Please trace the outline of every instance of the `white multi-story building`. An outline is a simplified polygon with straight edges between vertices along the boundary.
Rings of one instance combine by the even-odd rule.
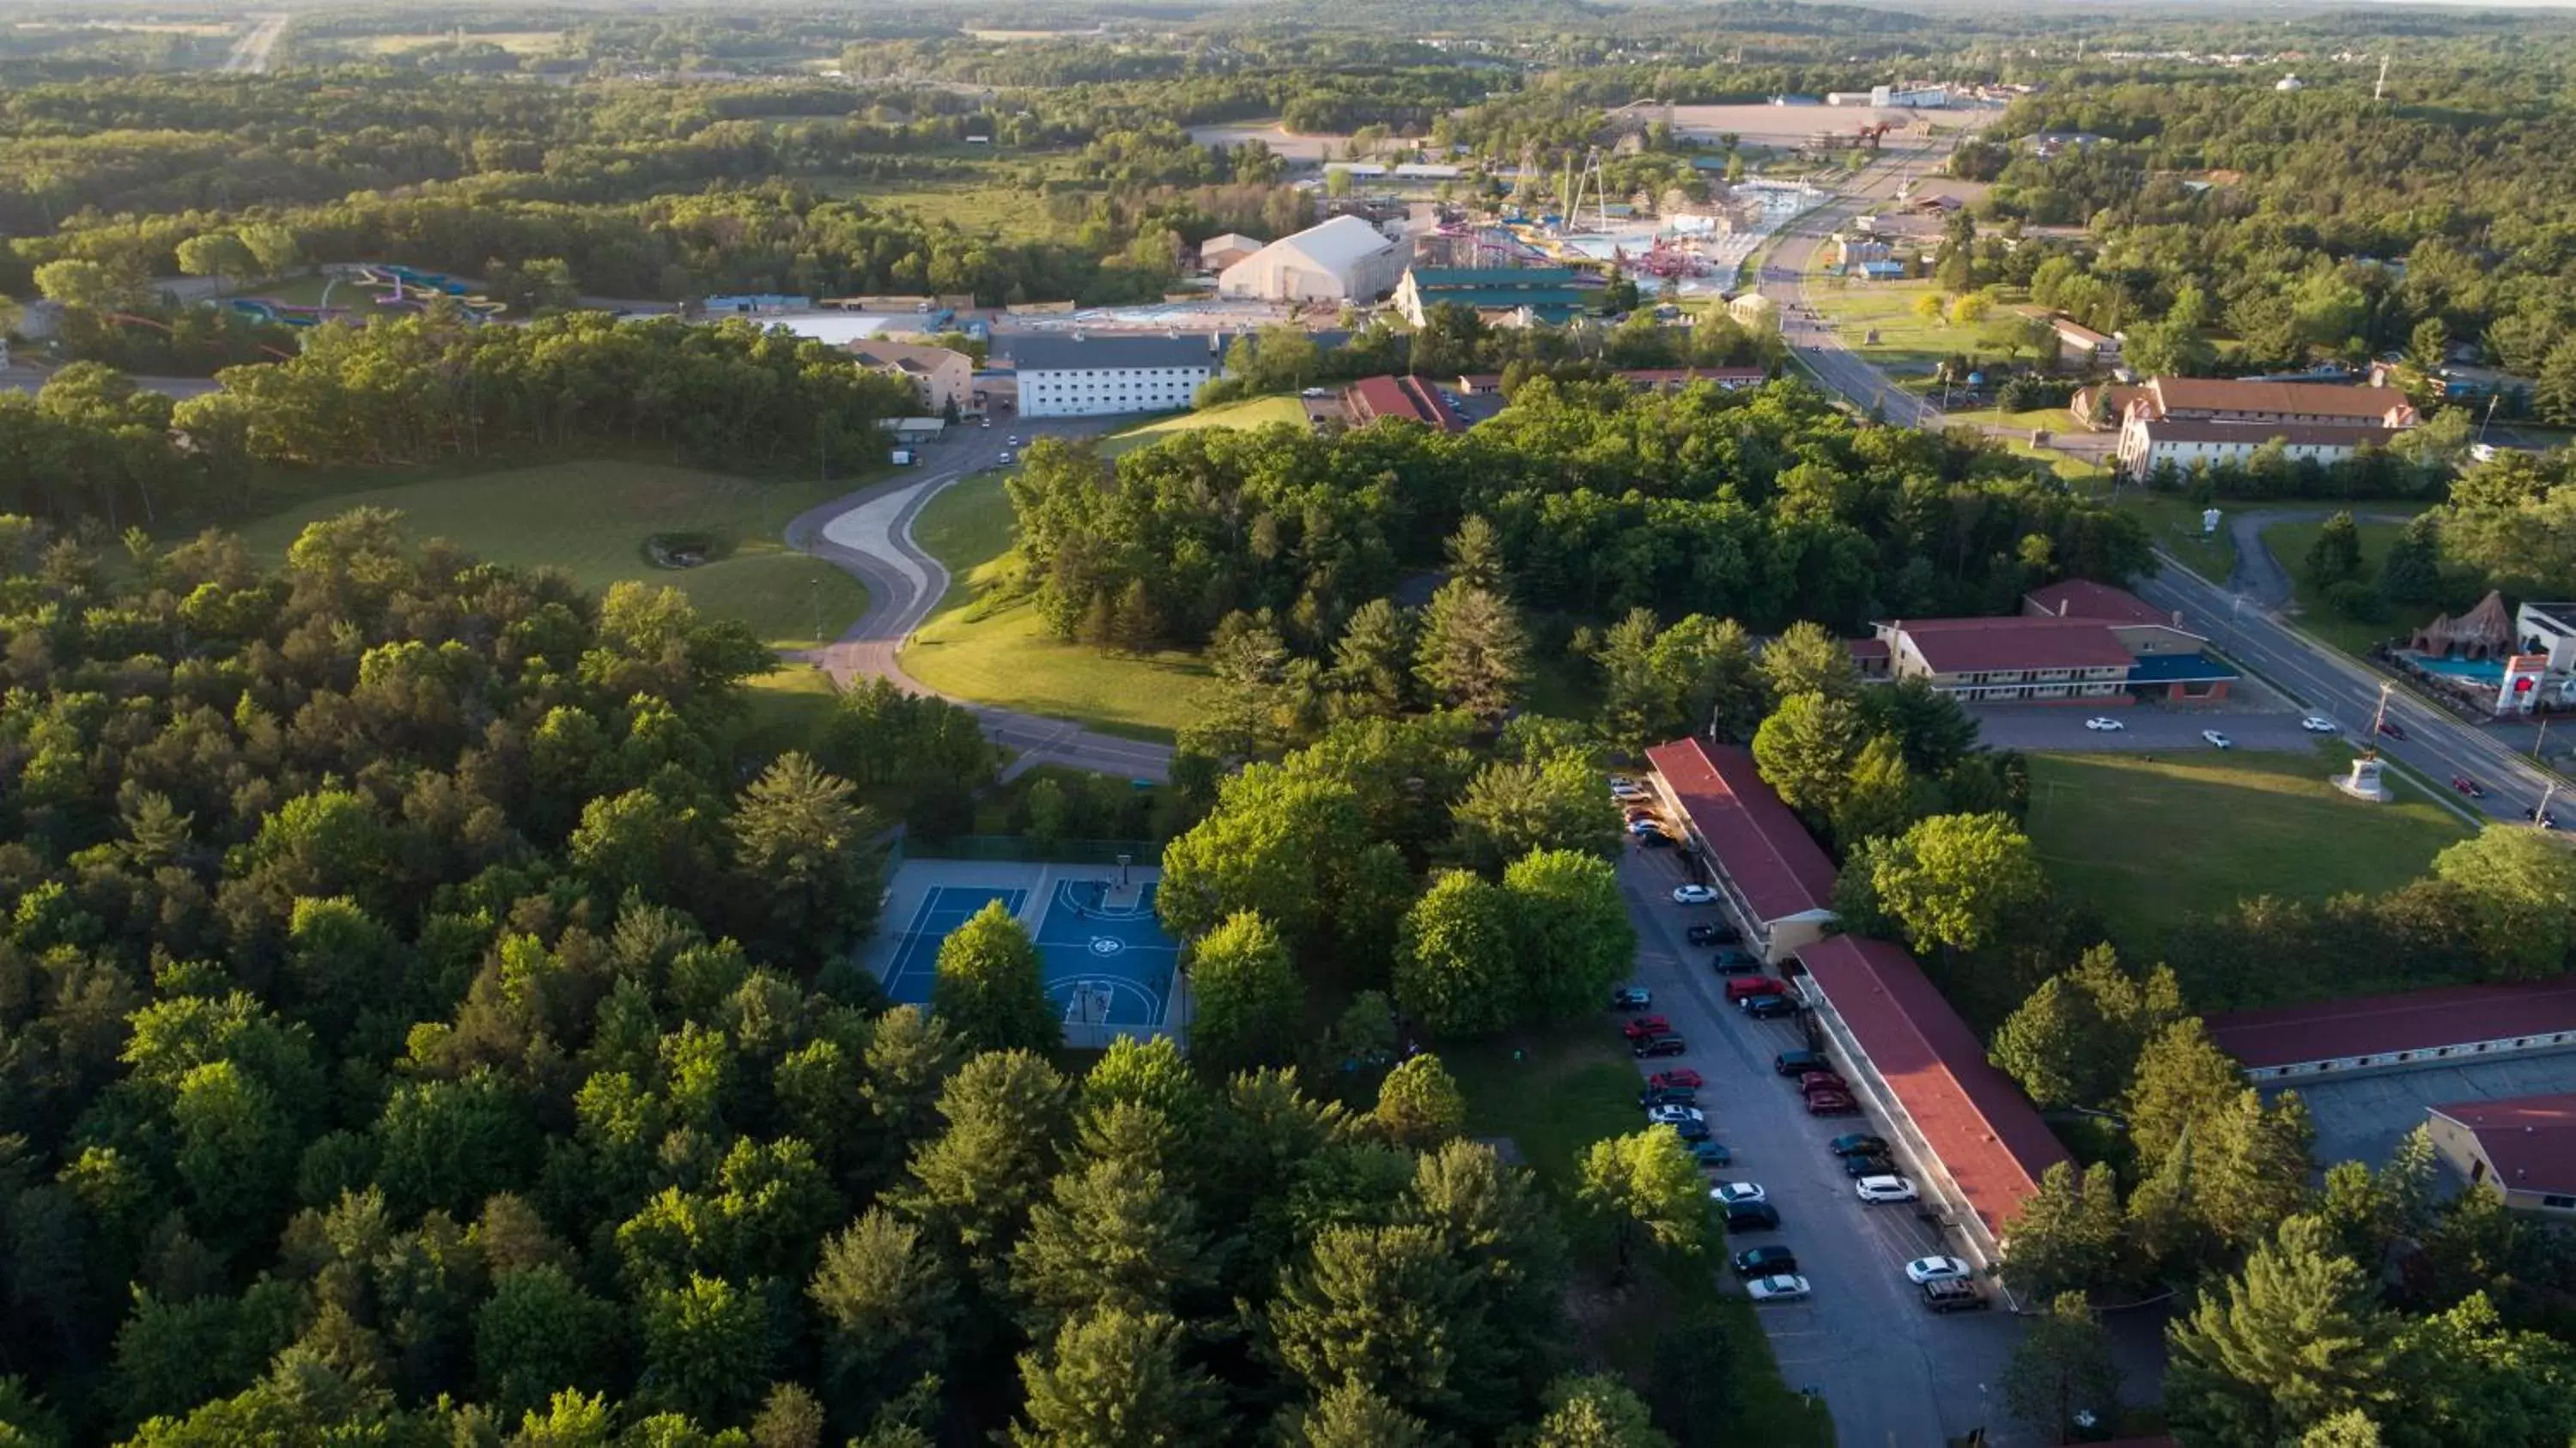
[[[1225,336],[1184,336],[1086,335],[1078,332],[1066,335],[1002,335],[994,338],[994,350],[1016,368],[1019,413],[1026,417],[1075,416],[1175,411],[1189,408],[1199,387],[1222,373]]]

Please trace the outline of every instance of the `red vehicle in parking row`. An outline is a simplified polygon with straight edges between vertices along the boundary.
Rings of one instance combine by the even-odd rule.
[[[1798,1083],[1802,1092],[1812,1094],[1818,1091],[1832,1091],[1849,1094],[1849,1083],[1837,1074],[1829,1071],[1815,1071],[1802,1076]]]
[[[1731,1003],[1739,1003],[1753,997],[1783,995],[1786,991],[1786,984],[1779,979],[1768,977],[1739,977],[1727,980],[1725,989],[1726,999]]]
[[[1634,1042],[1653,1036],[1669,1033],[1673,1030],[1668,1019],[1661,1015],[1644,1015],[1631,1018],[1623,1023],[1622,1032],[1629,1041]]]
[[[1859,1107],[1853,1098],[1844,1092],[1829,1090],[1817,1090],[1806,1094],[1805,1101],[1806,1109],[1810,1115],[1819,1117],[1859,1115]]]
[[[1698,1090],[1705,1086],[1705,1080],[1699,1072],[1690,1068],[1679,1068],[1650,1075],[1647,1084],[1650,1089],[1664,1089]]]

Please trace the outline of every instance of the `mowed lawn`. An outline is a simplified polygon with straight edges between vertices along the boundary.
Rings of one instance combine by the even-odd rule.
[[[1974,355],[1991,362],[1996,358],[1995,349],[1981,340],[1983,322],[1966,326],[1927,321],[1913,313],[1919,298],[1940,292],[1930,281],[1868,281],[1811,275],[1806,299],[1832,324],[1845,346],[1886,370],[1900,383],[1922,392],[1940,361],[1953,355]]]
[[[2214,912],[2256,895],[2317,899],[2348,891],[2386,891],[2421,877],[2439,850],[2466,837],[2467,826],[2403,780],[2392,779],[2397,801],[2380,806],[2349,799],[2327,782],[2348,764],[2350,751],[2331,744],[2309,754],[2234,751],[2147,760],[2137,755],[2033,754],[2029,831],[2058,890],[2097,911],[2116,944],[2151,957],[2164,925],[2187,913]]]
[[[1047,632],[1031,595],[1017,588],[1016,564],[1010,553],[1012,519],[1000,472],[964,479],[940,492],[916,517],[914,540],[951,570],[952,582],[938,610],[915,633],[900,657],[906,671],[925,684],[958,697],[1081,722],[1128,737],[1164,741],[1201,714],[1214,683],[1203,662],[1194,654],[1175,651],[1139,656],[1058,640]]]
[[[2262,529],[2262,541],[2292,580],[2299,627],[2335,647],[2356,655],[2366,654],[2371,645],[2430,621],[2434,610],[2424,609],[2422,617],[2401,617],[2394,612],[2375,622],[2352,621],[2326,604],[2322,590],[2311,583],[2305,559],[2324,529],[2321,522],[2282,522]],[[2388,552],[2403,533],[2405,524],[2362,520],[2356,523],[2363,565],[2360,579],[2374,585]]]
[[[240,528],[245,541],[263,557],[280,560],[305,526],[361,506],[399,510],[414,542],[441,537],[480,557],[516,566],[560,568],[593,592],[625,579],[680,588],[705,615],[739,620],[774,648],[810,647],[818,630],[833,636],[864,613],[868,594],[856,578],[837,568],[788,549],[780,536],[786,523],[803,510],[849,491],[850,481],[757,481],[711,472],[650,464],[586,461],[418,482],[307,499]],[[645,541],[656,533],[700,533],[716,540],[715,559],[693,569],[665,569],[648,562]]]
[[[1185,432],[1211,428],[1250,430],[1282,422],[1301,427],[1308,425],[1302,401],[1294,396],[1273,396],[1248,399],[1212,408],[1164,417],[1102,438],[1098,449],[1102,455],[1113,457]]]
[[[1466,1097],[1471,1136],[1508,1139],[1557,1204],[1574,1249],[1573,1353],[1580,1365],[1612,1370],[1643,1391],[1653,1370],[1657,1331],[1705,1310],[1723,1325],[1723,1342],[1711,1344],[1711,1355],[1730,1376],[1740,1409],[1728,1426],[1730,1440],[1773,1448],[1825,1448],[1835,1440],[1829,1415],[1820,1404],[1786,1388],[1750,1300],[1718,1291],[1718,1275],[1724,1268],[1722,1233],[1712,1222],[1708,1253],[1695,1259],[1640,1246],[1631,1282],[1612,1281],[1615,1259],[1607,1228],[1578,1204],[1579,1159],[1591,1143],[1640,1129],[1634,1099],[1640,1083],[1635,1065],[1606,1028],[1590,1023],[1453,1047],[1441,1055]]]

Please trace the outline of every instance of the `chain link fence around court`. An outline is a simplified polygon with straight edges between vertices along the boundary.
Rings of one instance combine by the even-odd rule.
[[[895,843],[893,859],[898,864],[902,858],[1057,864],[1115,865],[1122,862],[1143,867],[1159,864],[1163,845],[1152,841],[1076,839],[1048,840],[1023,836],[965,835],[936,840],[909,834]]]

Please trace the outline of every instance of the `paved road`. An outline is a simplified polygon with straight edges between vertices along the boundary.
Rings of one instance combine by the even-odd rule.
[[[2318,737],[2299,728],[2299,715],[2274,708],[2265,711],[2172,709],[2143,705],[2101,711],[2124,726],[2116,731],[2091,731],[2084,726],[2090,715],[2078,707],[1971,708],[1979,726],[1979,742],[1992,747],[2028,751],[2150,753],[2158,754],[2213,750],[2200,731],[2214,728],[2230,739],[2233,747],[2246,750],[2303,751],[2313,748]]]
[[[1757,289],[1780,304],[1784,336],[1800,359],[1824,385],[1865,409],[1878,406],[1891,423],[1936,429],[1944,425],[1939,407],[1902,389],[1875,366],[1847,348],[1830,324],[1804,316],[1802,309],[1813,303],[1809,288],[1819,252],[1834,231],[1893,198],[1907,177],[1924,177],[1946,152],[1950,140],[1894,145],[1843,184],[1840,195],[1789,224],[1761,268]]]
[[[2322,508],[2256,508],[2231,511],[2228,526],[2237,551],[2234,570],[2225,582],[2230,591],[2247,595],[2249,603],[2276,610],[2289,606],[2295,593],[2292,578],[2261,537],[2264,530],[2276,524],[2320,521],[2339,510]],[[2412,519],[2408,514],[2356,513],[2356,521],[2404,524]]]
[[[992,428],[952,429],[948,439],[929,445],[923,469],[845,496],[797,517],[784,532],[790,546],[834,563],[860,578],[870,591],[869,608],[834,644],[794,654],[819,664],[840,683],[855,677],[881,677],[914,694],[938,694],[903,671],[898,656],[902,645],[941,600],[951,578],[946,568],[914,542],[911,525],[939,490],[995,465],[1011,427],[1069,436],[1098,431],[1102,422],[1069,421],[1030,425],[1005,419]],[[1040,764],[1058,764],[1122,777],[1166,780],[1172,752],[1169,746],[1116,737],[1067,721],[954,698],[977,716],[987,736],[1017,754],[1003,774],[1008,779]]]
[[[1709,1082],[1700,1094],[1716,1139],[1730,1146],[1736,1163],[1713,1179],[1758,1182],[1781,1212],[1782,1229],[1732,1239],[1727,1250],[1774,1243],[1790,1247],[1814,1290],[1808,1303],[1762,1308],[1760,1315],[1787,1386],[1821,1392],[1842,1444],[1889,1448],[1935,1448],[1984,1424],[1996,1445],[2031,1441],[1980,1395],[1978,1384],[1995,1384],[2022,1330],[2018,1318],[2003,1310],[1936,1317],[1923,1309],[1902,1265],[1923,1255],[1964,1255],[1906,1206],[1865,1207],[1825,1145],[1835,1135],[1864,1129],[1895,1136],[1864,1118],[1811,1118],[1771,1064],[1776,1053],[1807,1044],[1794,1023],[1753,1021],[1724,1003],[1722,981],[1708,969],[1710,949],[1683,944],[1687,924],[1723,918],[1717,906],[1689,909],[1671,904],[1669,890],[1686,878],[1673,852],[1631,849],[1619,872],[1640,943],[1636,980],[1653,991],[1654,1011],[1667,1016],[1692,1045],[1686,1057],[1640,1062],[1640,1073],[1689,1065]]]
[[[220,67],[224,73],[263,73],[268,70],[270,55],[289,21],[288,15],[271,13],[252,16],[255,25],[234,46]]]

